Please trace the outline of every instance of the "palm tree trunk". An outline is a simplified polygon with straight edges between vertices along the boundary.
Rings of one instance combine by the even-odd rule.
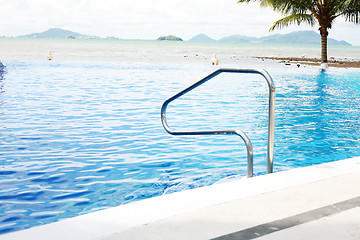
[[[328,60],[327,59],[327,42],[328,32],[326,27],[320,27],[321,43],[321,64],[327,64]]]

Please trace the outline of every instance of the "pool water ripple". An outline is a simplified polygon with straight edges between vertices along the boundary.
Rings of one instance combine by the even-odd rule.
[[[94,62],[60,62],[14,61],[6,63],[7,71],[0,83],[2,90],[0,94],[0,185],[0,234],[56,221],[70,217],[147,198],[207,185],[242,177],[246,175],[246,151],[243,141],[237,136],[192,136],[176,137],[166,134],[159,119],[162,101],[213,71],[212,67],[201,68],[189,65]],[[335,70],[324,72],[309,68],[306,73],[296,70],[269,69],[277,87],[275,149],[275,171],[332,161],[360,155],[360,113],[360,74],[355,71]],[[168,121],[170,126],[179,130],[199,128],[204,129],[240,128],[248,134],[254,146],[254,166],[256,176],[266,172],[267,106],[267,84],[257,77],[223,74],[168,106]]]

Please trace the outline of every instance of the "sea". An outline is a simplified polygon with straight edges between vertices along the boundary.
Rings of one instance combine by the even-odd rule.
[[[258,65],[258,59],[255,57],[297,57],[320,58],[320,46],[316,45],[267,44],[257,43],[222,43],[218,42],[210,43],[204,43],[184,41],[183,42],[175,41],[137,40],[112,40],[90,39],[32,39],[10,38],[0,38],[0,61],[13,60],[37,60],[42,61],[46,59],[50,51],[54,60],[61,61],[102,61],[127,62],[157,62],[186,64],[186,63],[207,65],[215,53],[222,66],[237,66],[254,63]],[[360,46],[328,46],[328,57],[344,60],[360,60]]]

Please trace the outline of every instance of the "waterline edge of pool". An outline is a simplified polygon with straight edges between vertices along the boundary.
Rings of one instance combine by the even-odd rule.
[[[74,239],[78,240],[101,239],[138,227],[157,221],[178,215],[187,213],[208,207],[232,201],[257,195],[276,191],[282,189],[289,188],[330,178],[360,171],[360,157],[347,159],[333,162],[288,170],[267,175],[258,176],[253,178],[244,178],[239,180],[217,184],[209,186],[161,196],[143,200],[87,214],[72,218],[62,220],[61,221],[7,234],[0,235],[0,240],[43,239]]]

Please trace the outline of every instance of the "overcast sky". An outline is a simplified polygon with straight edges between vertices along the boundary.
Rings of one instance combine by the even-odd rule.
[[[318,27],[311,28],[305,25],[295,26],[272,32],[268,32],[269,26],[282,16],[266,8],[261,8],[256,4],[238,4],[236,0],[0,0],[0,36],[16,36],[44,31],[50,28],[57,27],[89,35],[94,35],[102,37],[113,36],[128,39],[155,39],[161,35],[175,35],[187,40],[201,32],[215,39],[231,35],[243,35],[259,37],[275,33],[286,33],[301,30],[313,30],[317,31]],[[360,26],[352,23],[347,23],[342,19],[338,19],[330,31],[329,37],[339,40],[345,40],[354,45],[360,45]]]

